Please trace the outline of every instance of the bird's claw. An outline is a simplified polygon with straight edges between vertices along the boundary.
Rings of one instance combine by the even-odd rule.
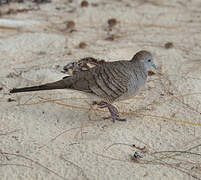
[[[104,120],[108,119],[112,119],[113,122],[118,121],[128,121],[124,118],[120,118],[115,116],[109,116],[107,117],[103,117]]]
[[[112,122],[119,121],[126,121],[126,119],[122,118],[119,117],[119,113],[116,107],[111,104],[105,102],[101,102],[99,103],[95,103],[101,106],[99,107],[102,108],[108,108],[109,111],[111,116],[105,117],[103,117],[104,121],[106,119],[111,119],[114,121]]]

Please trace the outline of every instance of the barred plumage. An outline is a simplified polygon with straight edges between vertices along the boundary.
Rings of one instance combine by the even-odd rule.
[[[146,81],[148,69],[152,66],[154,66],[153,59],[151,53],[145,51],[141,51],[136,53],[134,57],[129,61],[123,61],[107,62],[96,66],[86,71],[82,71],[78,72],[72,76],[65,77],[61,80],[52,83],[48,83],[43,85],[16,89],[11,90],[10,93],[14,93],[31,91],[35,91],[57,89],[72,89],[81,91],[98,96],[100,98],[104,101],[111,103],[117,100],[121,100],[136,94],[140,87],[144,85]]]

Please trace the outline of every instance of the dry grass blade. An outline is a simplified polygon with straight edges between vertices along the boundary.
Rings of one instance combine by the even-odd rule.
[[[66,159],[62,156],[60,156],[61,159],[70,164],[76,167],[81,173],[84,178],[88,180],[89,179],[84,172],[83,169],[73,162],[71,162],[71,161]]]
[[[20,129],[18,129],[4,133],[0,133],[0,136],[5,135],[7,135],[20,131]]]
[[[131,115],[140,116],[148,117],[157,118],[165,120],[172,121],[179,123],[188,124],[192,125],[201,126],[201,123],[190,122],[182,120],[175,119],[163,116],[157,115],[148,114],[132,112],[118,112],[121,114]],[[84,110],[92,111],[103,112],[101,113],[105,112],[109,112],[106,110],[104,110],[92,108],[82,106],[78,106],[66,104],[58,102],[57,102],[54,100],[47,99],[45,98],[40,98],[44,100],[42,103],[50,102],[59,105],[75,109]],[[25,106],[27,104],[20,104],[16,106],[23,106],[21,105]],[[30,103],[29,105],[31,105]]]
[[[172,100],[176,98],[182,98],[188,96],[196,95],[200,95],[201,93],[201,92],[193,92],[195,93],[190,93],[176,96],[174,96],[161,102],[155,102],[157,103],[150,104],[150,106],[157,105],[159,105],[167,102]]]
[[[49,172],[50,172],[60,178],[64,180],[66,180],[68,179],[60,175],[54,171],[46,167],[38,162],[31,159],[23,155],[11,153],[3,152],[1,152],[1,154],[6,155],[14,156],[22,158],[27,160],[41,167]]]
[[[50,140],[49,140],[47,144],[39,147],[39,149],[41,149],[46,146],[47,146],[48,143],[52,142],[62,135],[72,130],[78,129],[82,127],[74,127],[76,128],[71,128],[64,131],[60,133]],[[90,126],[86,126],[84,127],[88,127]]]
[[[145,153],[149,156],[152,156],[148,158],[148,159],[144,157],[144,158],[136,160],[133,159],[133,155],[131,158],[132,159],[125,159],[117,158],[102,154],[98,153],[93,153],[96,154],[98,156],[112,160],[119,161],[127,162],[132,163],[134,162],[140,164],[153,165],[157,165],[166,166],[177,170],[188,175],[193,178],[200,180],[200,173],[198,172],[193,172],[191,167],[197,166],[200,167],[200,163],[198,162],[186,161],[182,159],[177,159],[172,157],[183,155],[181,154],[185,154],[192,155],[201,156],[201,154],[192,152],[191,151],[201,146],[201,144],[199,144],[197,145],[192,147],[187,149],[188,150],[174,151],[162,151],[158,152],[156,151],[152,153],[149,153],[149,151],[142,151],[145,149],[143,148],[137,149],[139,150]],[[132,147],[134,146],[130,144],[120,143],[113,143],[113,144],[106,148],[106,150],[115,145],[124,145]],[[162,154],[162,156],[158,157],[157,154]],[[168,155],[164,155],[164,153],[168,153]],[[174,162],[172,162],[169,160],[174,160]],[[196,159],[199,160],[200,158]],[[170,154],[171,152],[171,156]]]
[[[33,167],[21,164],[14,164],[10,163],[8,164],[0,164],[0,166],[13,166],[24,167],[33,169]]]
[[[189,152],[192,150],[197,148],[201,146],[201,144],[194,146],[186,150],[180,151],[164,151],[156,152],[153,154],[162,153],[166,153],[164,152],[169,153],[175,153],[172,155],[164,156],[159,159],[159,160],[164,159],[170,158],[176,156],[183,154],[189,154],[201,156],[201,154],[197,153]]]

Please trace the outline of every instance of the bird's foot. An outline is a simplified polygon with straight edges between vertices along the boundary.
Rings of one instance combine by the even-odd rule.
[[[106,102],[100,101],[102,102],[97,103],[97,102],[92,103],[95,104],[96,104],[100,106],[100,108],[108,108],[109,112],[110,112],[110,116],[106,117],[103,117],[103,119],[111,119],[114,121],[112,122],[119,121],[126,121],[126,119],[122,118],[119,117],[119,112],[117,108],[111,104],[110,104]]]

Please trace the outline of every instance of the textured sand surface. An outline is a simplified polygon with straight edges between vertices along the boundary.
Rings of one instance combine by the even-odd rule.
[[[14,4],[0,6],[0,12],[5,13],[9,8],[18,9],[33,9],[26,12],[21,12],[0,16],[0,88],[4,88],[0,92],[0,180],[13,179],[77,179],[101,179],[201,179],[201,160],[200,156],[201,152],[200,142],[201,136],[201,18],[201,0],[165,1],[155,0],[151,1],[129,0],[123,1],[119,0],[89,1],[88,7],[80,7],[81,1],[75,0],[71,1],[63,0],[37,5],[30,3]],[[70,62],[89,56],[110,61],[124,59],[129,59],[138,51],[144,49],[152,52],[159,68],[157,74],[150,76],[147,84],[137,97],[114,104],[122,111],[149,114],[167,117],[172,119],[137,115],[121,115],[127,117],[127,122],[118,122],[114,123],[110,120],[105,121],[100,118],[108,113],[95,112],[79,109],[71,108],[48,102],[40,98],[51,99],[62,99],[56,102],[77,106],[88,107],[88,97],[81,93],[68,90],[59,90],[17,94],[9,95],[9,89],[40,84],[57,80],[66,75],[61,72],[63,66]],[[163,151],[183,151],[191,148],[193,153],[181,153],[177,156],[173,153],[152,153]],[[107,21],[111,18],[116,18],[117,24],[109,30]],[[136,151],[144,156],[137,162],[131,158]],[[67,21],[75,21],[75,28],[66,28]],[[168,49],[164,47],[167,42],[172,42],[174,46]],[[79,48],[80,41],[88,44],[83,48]],[[162,155],[172,156],[167,158],[160,159]],[[20,104],[29,104],[31,105],[16,106]],[[176,123],[173,119],[182,121]]]

